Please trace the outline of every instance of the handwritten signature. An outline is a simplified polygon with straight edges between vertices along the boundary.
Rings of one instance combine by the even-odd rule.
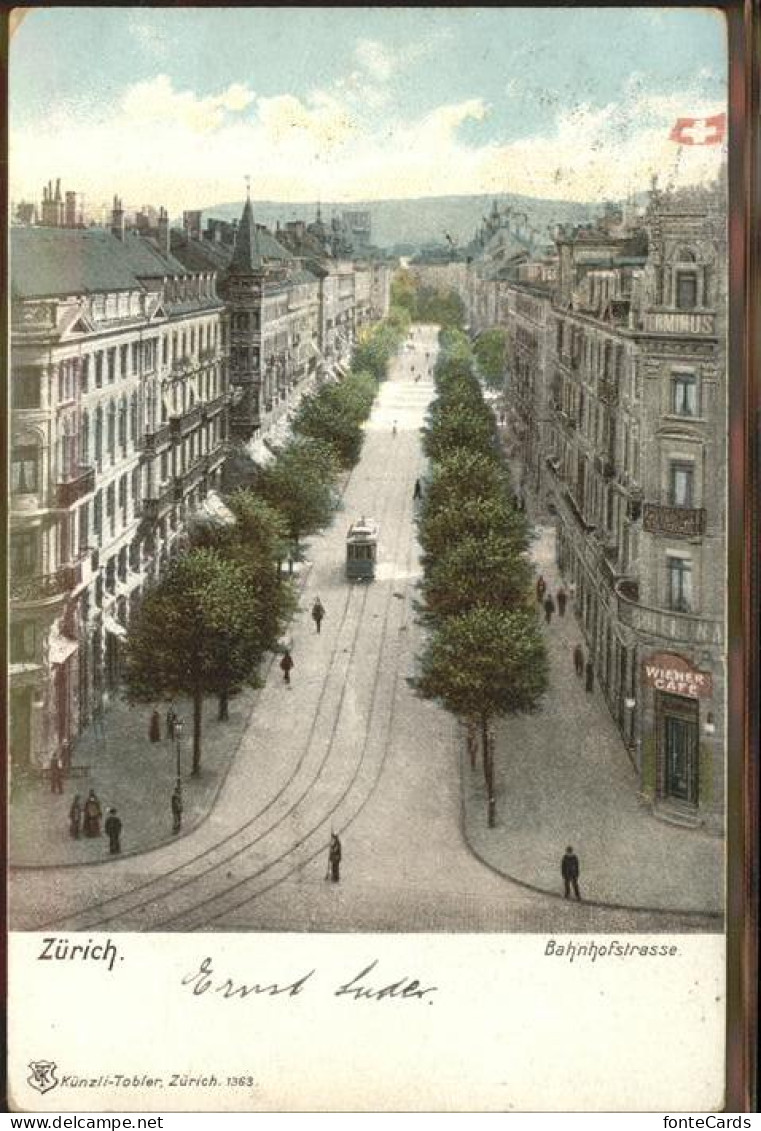
[[[290,981],[266,981],[236,982],[231,978],[218,975],[214,969],[212,957],[205,957],[197,971],[182,978],[181,985],[189,988],[195,997],[210,993],[219,995],[224,999],[245,999],[252,996],[288,997],[292,998],[301,995],[310,985],[319,981],[316,969],[311,970]],[[354,976],[332,990],[335,997],[347,997],[356,1000],[427,1000],[430,1005],[432,996],[439,990],[437,986],[423,986],[419,980],[405,976],[384,984],[375,972],[379,962],[376,958]]]

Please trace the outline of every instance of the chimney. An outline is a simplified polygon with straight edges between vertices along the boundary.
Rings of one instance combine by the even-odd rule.
[[[122,242],[125,237],[125,226],[124,213],[121,200],[115,194],[112,214],[111,233]]]
[[[159,211],[158,224],[158,240],[161,250],[166,254],[170,254],[170,235],[168,214],[165,208],[161,207]]]
[[[56,181],[56,187],[55,198],[56,202],[61,202],[60,177]]]

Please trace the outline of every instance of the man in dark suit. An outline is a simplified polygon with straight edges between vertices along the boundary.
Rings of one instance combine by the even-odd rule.
[[[570,897],[571,886],[577,901],[581,899],[578,882],[580,869],[578,856],[573,851],[572,846],[568,846],[561,861],[561,874],[564,882],[565,894],[566,899]]]

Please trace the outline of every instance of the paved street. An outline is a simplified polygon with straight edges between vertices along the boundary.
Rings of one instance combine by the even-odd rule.
[[[14,925],[25,928],[55,925],[70,930],[451,930],[698,930],[714,924],[697,917],[658,915],[568,903],[510,882],[497,869],[512,871],[512,842],[494,829],[499,858],[486,865],[469,849],[462,827],[480,852],[481,810],[462,803],[459,729],[440,707],[417,699],[406,683],[423,644],[413,607],[419,570],[412,495],[415,478],[425,473],[418,434],[433,387],[427,372],[435,351],[436,330],[419,330],[415,351],[404,351],[381,390],[369,423],[361,461],[347,481],[343,508],[328,531],[311,542],[308,555],[312,563],[292,630],[294,667],[289,688],[274,665],[249,717],[239,704],[237,750],[226,777],[221,766],[207,804],[217,795],[211,814],[186,836],[140,855],[126,856],[98,867],[25,869],[10,878]],[[380,523],[379,567],[373,583],[348,582],[344,575],[345,537],[348,524],[362,514]],[[565,825],[547,825],[516,804],[508,828],[530,823],[552,865],[571,832],[582,831],[590,897],[607,894],[591,874],[592,830],[569,815]],[[606,747],[593,803],[607,813],[594,835],[611,838],[622,796],[618,784],[606,791]],[[325,879],[330,829],[340,832],[344,854],[339,885]],[[526,728],[539,727],[527,741],[544,746],[541,733],[558,735],[558,717],[520,721]],[[580,728],[599,728],[603,706],[584,703]],[[319,636],[308,614],[313,598],[319,594],[327,614]],[[525,802],[553,783],[525,775]],[[562,783],[567,804],[581,795],[559,781],[547,798],[553,801]],[[556,890],[555,876],[542,874],[539,887]],[[515,788],[509,776],[499,782],[506,792]],[[142,710],[137,727],[144,735],[147,721]],[[660,827],[647,818],[654,838]]]

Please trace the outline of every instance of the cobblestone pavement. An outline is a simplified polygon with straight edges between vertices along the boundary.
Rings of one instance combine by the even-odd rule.
[[[509,882],[470,852],[463,837],[457,726],[441,708],[418,699],[408,685],[422,642],[413,607],[419,570],[412,495],[415,478],[424,473],[418,433],[433,388],[430,378],[436,331],[419,329],[415,352],[404,351],[382,388],[368,426],[362,459],[347,481],[343,513],[308,547],[312,565],[292,632],[294,666],[289,687],[276,666],[270,670],[208,819],[183,839],[138,856],[114,860],[107,867],[27,870],[12,875],[11,902],[14,924],[21,928],[61,927],[70,930],[201,930],[438,931],[698,929],[696,921],[672,917],[655,922],[648,915],[566,904]],[[373,583],[350,583],[344,576],[345,534],[350,521],[364,513],[381,525],[377,574]],[[338,885],[326,880],[327,846],[332,828],[341,834],[344,854]],[[307,611],[318,594],[327,612],[318,636]]]
[[[580,857],[582,897],[602,903],[644,908],[719,913],[723,905],[724,842],[703,830],[678,827],[654,818],[644,800],[639,797],[637,777],[598,685],[590,696],[573,669],[572,648],[584,640],[569,606],[564,617],[554,616],[549,627],[541,617],[550,659],[550,688],[540,713],[500,720],[495,727],[496,751],[497,828],[487,829],[483,775],[479,766],[474,771],[463,755],[463,791],[466,835],[472,849],[485,861],[508,876],[541,890],[561,895],[560,858],[569,843]],[[555,561],[555,533],[552,527],[539,525],[532,549],[537,571],[543,575],[553,595],[561,581]]]

